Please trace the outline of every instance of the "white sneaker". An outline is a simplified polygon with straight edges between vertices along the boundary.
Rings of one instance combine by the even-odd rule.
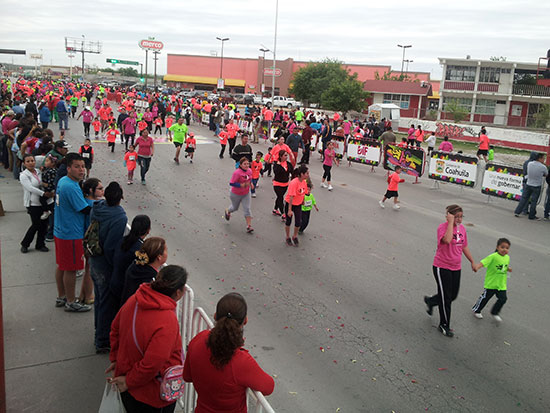
[[[501,317],[498,315],[493,315],[494,320],[498,323],[501,323],[503,321]]]
[[[381,208],[385,208],[385,206],[383,202],[381,201],[379,201],[379,204]]]
[[[483,319],[483,315],[481,313],[473,312],[474,317],[478,319]]]
[[[256,198],[256,193],[252,193],[251,196],[252,198]]]
[[[332,185],[328,185],[328,191],[332,191],[333,190],[333,186]]]
[[[400,207],[398,204],[394,204],[393,209],[397,210],[401,208]]]
[[[320,185],[321,187],[322,188],[328,188],[328,186],[323,182],[322,181]]]
[[[46,220],[51,215],[51,211],[44,211],[41,215],[40,219],[42,220]]]

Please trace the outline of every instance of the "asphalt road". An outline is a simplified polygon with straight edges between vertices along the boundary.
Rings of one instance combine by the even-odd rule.
[[[221,217],[229,202],[229,179],[234,168],[231,159],[218,159],[219,146],[205,126],[192,125],[199,142],[193,165],[183,160],[179,166],[172,161],[174,149],[172,144],[157,144],[146,185],[126,186],[123,146],[118,143],[112,155],[104,142],[92,144],[97,154],[92,173],[106,184],[113,179],[124,184],[124,206],[130,218],[139,213],[147,213],[154,220],[152,234],[166,237],[169,248],[169,263],[181,264],[190,271],[190,283],[200,304],[212,316],[216,301],[227,292],[238,291],[246,297],[249,307],[249,324],[245,327],[246,345],[265,370],[276,377],[275,393],[267,399],[277,412],[483,412],[548,411],[550,405],[549,378],[550,325],[548,318],[550,224],[513,217],[514,202],[491,198],[491,202],[477,190],[442,184],[440,190],[431,190],[432,181],[423,177],[420,185],[413,185],[411,176],[400,187],[402,210],[382,209],[377,204],[386,187],[385,173],[380,166],[373,174],[363,165],[333,167],[333,192],[319,188],[322,167],[316,155],[312,156],[311,173],[320,213],[313,211],[310,226],[302,236],[300,248],[287,247],[280,219],[271,215],[274,199],[270,179],[262,179],[252,206],[254,234],[247,234],[241,211],[234,213],[229,224]],[[483,270],[475,275],[464,258],[461,291],[453,306],[452,325],[456,335],[451,340],[437,332],[438,316],[428,317],[421,297],[437,290],[431,271],[436,242],[435,229],[444,219],[444,206],[453,203],[462,204],[471,249],[477,261],[493,252],[498,238],[505,235],[512,241],[508,300],[501,314],[504,321],[500,326],[492,321],[487,307],[483,321],[474,318],[470,310],[483,288]],[[82,125],[71,120],[67,139],[76,150],[82,140]],[[265,151],[267,145],[259,144],[252,149]]]

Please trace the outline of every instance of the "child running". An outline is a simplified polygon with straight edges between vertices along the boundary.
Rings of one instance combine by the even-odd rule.
[[[90,174],[90,170],[91,170],[94,157],[94,151],[91,145],[91,142],[89,138],[86,138],[83,145],[79,148],[79,153],[82,157],[84,160],[84,162],[86,170],[86,174],[85,179],[88,179]]]
[[[270,177],[272,176],[272,164],[273,158],[271,153],[272,147],[268,147],[267,152],[267,153],[264,158],[264,168],[262,172],[263,177],[263,173],[267,172],[267,176]]]
[[[253,160],[251,165],[252,175],[252,181],[253,185],[251,188],[251,196],[252,198],[256,198],[256,189],[258,185],[260,174],[263,168],[263,165],[261,161],[263,154],[260,150],[256,154],[255,160]]]
[[[220,159],[223,159],[228,140],[229,135],[225,126],[224,129],[220,132],[218,136],[220,141],[221,148],[219,156]]]
[[[332,140],[327,145],[324,154],[323,166],[324,172],[322,179],[321,186],[323,188],[328,188],[329,191],[332,191],[333,188],[331,184],[331,169],[334,161],[338,166],[340,161],[335,157],[336,155],[334,150]],[[324,183],[326,178],[327,184]]]
[[[112,154],[114,152],[115,144],[117,136],[120,135],[120,131],[116,128],[116,125],[113,121],[110,125],[110,129],[107,131],[106,135],[108,143],[108,145],[111,149]]]
[[[170,140],[171,142],[172,138],[172,133],[170,129],[174,122],[174,119],[172,115],[171,114],[167,116],[166,115],[165,121],[166,133]]]
[[[133,179],[134,171],[136,168],[137,162],[137,158],[138,156],[136,151],[134,145],[130,144],[129,149],[126,153],[124,157],[124,165],[126,166],[128,174],[127,176],[128,180],[127,184],[129,185],[133,184]]]
[[[505,238],[500,238],[497,242],[497,246],[495,252],[483,259],[475,266],[476,271],[483,267],[486,267],[486,273],[483,292],[474,305],[472,309],[474,316],[479,319],[483,318],[481,312],[491,298],[496,294],[497,300],[491,310],[491,314],[496,322],[502,322],[502,318],[498,315],[507,300],[507,272],[512,272],[512,268],[509,267],[510,259],[508,254],[511,244],[509,240]]]
[[[194,153],[196,149],[196,140],[193,132],[189,132],[189,133],[185,141],[186,144],[185,153],[186,151],[185,158],[189,157],[190,159],[190,163],[194,163],[193,162]]]
[[[95,134],[95,138],[98,139],[101,127],[101,123],[98,118],[97,115],[92,123],[92,125],[94,129]]]
[[[304,201],[302,205],[302,222],[300,228],[298,232],[299,234],[303,234],[309,223],[311,210],[314,207],[318,213],[319,210],[316,204],[316,200],[311,191],[313,187],[312,180],[308,177],[306,180],[307,184],[307,192],[304,198]]]
[[[388,185],[387,190],[383,198],[379,203],[380,207],[385,208],[384,202],[388,199],[394,197],[394,204],[393,208],[396,210],[400,209],[398,198],[398,187],[399,183],[406,181],[400,178],[399,176],[402,170],[401,166],[396,166],[395,172],[388,177]]]
[[[286,245],[299,247],[299,241],[297,237],[300,227],[301,229],[302,206],[307,189],[307,183],[306,181],[309,177],[309,172],[306,165],[303,164],[293,171],[293,178],[288,187],[285,199],[285,217],[286,215],[285,225]],[[292,240],[290,237],[290,228],[292,220],[294,214],[294,230]]]
[[[158,132],[162,137],[162,122],[163,124],[161,117],[159,116],[154,120],[155,128],[154,135],[156,135],[158,130]]]

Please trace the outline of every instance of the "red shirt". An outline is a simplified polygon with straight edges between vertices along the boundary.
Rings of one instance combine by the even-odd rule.
[[[263,165],[262,163],[255,160],[251,163],[252,175],[252,179],[258,179],[260,175],[260,173],[263,167]]]
[[[290,202],[290,197],[293,196],[292,204],[293,206],[302,205],[305,195],[307,191],[307,183],[305,179],[301,181],[296,176],[290,183],[285,198],[285,202]]]
[[[482,150],[489,150],[489,139],[487,135],[483,134],[481,134],[480,137],[480,144],[479,149]]]
[[[107,137],[107,141],[112,143],[116,141],[116,138],[120,133],[121,132],[116,129],[111,129],[106,132]]]
[[[228,141],[228,133],[225,131],[221,131],[218,136],[219,136],[221,146],[222,145],[227,145]]]
[[[168,368],[182,363],[182,342],[176,312],[176,302],[171,298],[152,289],[150,285],[144,283],[139,288],[137,292],[127,300],[117,315],[111,326],[110,341],[111,346],[110,361],[116,363],[115,376],[125,375],[129,393],[136,399],[157,408],[164,407],[172,403],[160,400],[160,383],[156,377]],[[134,340],[132,324],[137,302],[138,308],[136,315],[135,331],[136,341],[144,355],[138,349]]]
[[[404,182],[404,179],[400,179],[399,174],[396,172],[395,172],[389,176],[389,184],[387,190],[390,191],[397,191],[398,189],[398,185],[400,182]]]
[[[206,330],[196,335],[189,344],[184,366],[183,378],[187,382],[192,382],[198,394],[198,398],[195,413],[247,413],[246,396],[246,389],[250,388],[261,392],[265,395],[271,394],[274,389],[274,379],[263,371],[246,349],[242,348],[236,350],[230,362],[220,370],[214,367],[210,361],[211,353],[206,344],[210,331]]]
[[[229,136],[229,138],[235,138],[236,135],[239,129],[239,126],[233,123],[230,123],[226,125],[226,128],[228,132]]]

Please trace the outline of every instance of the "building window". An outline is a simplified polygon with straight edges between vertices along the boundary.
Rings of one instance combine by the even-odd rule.
[[[496,101],[493,100],[479,99],[476,102],[475,113],[477,114],[494,115],[495,111]]]
[[[480,70],[480,75],[479,82],[488,83],[499,83],[500,76],[501,70],[500,68],[492,67],[481,67]]]
[[[471,82],[475,81],[476,67],[470,66],[460,66],[448,65],[446,69],[446,73],[445,80],[456,81],[462,81]]]
[[[460,98],[448,97],[444,97],[443,100],[443,110],[445,113],[446,109],[446,105],[450,102],[456,101],[458,104],[458,106],[462,108],[469,113],[470,113],[472,104],[472,99],[470,98]]]
[[[390,94],[384,94],[383,103],[392,103],[398,106],[402,109],[409,109],[410,101],[410,95]]]

